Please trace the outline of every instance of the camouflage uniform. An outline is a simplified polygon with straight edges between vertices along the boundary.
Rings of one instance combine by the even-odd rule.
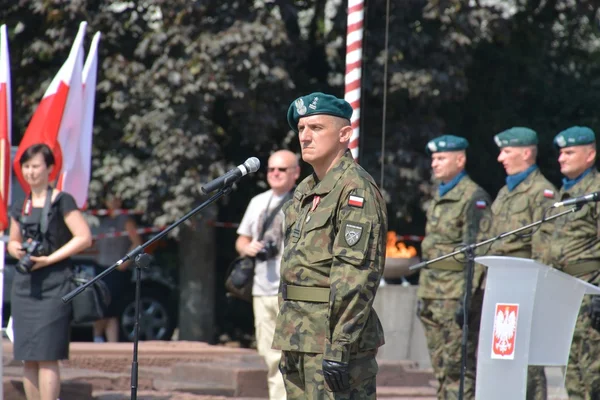
[[[439,383],[437,397],[441,400],[458,399],[461,368],[461,358],[462,328],[455,320],[455,313],[459,309],[464,293],[466,271],[463,264],[453,259],[449,258],[432,264],[421,270],[418,290],[419,304],[418,315],[424,327],[434,373]],[[422,243],[423,258],[429,260],[452,252],[462,245],[474,243],[477,235],[480,219],[489,214],[490,196],[466,175],[459,183],[442,197],[436,192],[427,212],[426,236]],[[483,271],[480,267],[475,269],[473,284],[474,292],[469,322],[468,351],[467,369],[465,376],[464,399],[475,399],[476,350],[477,346],[482,298],[478,289]]]
[[[546,258],[547,264],[595,285],[600,284],[600,208],[598,203],[590,203],[582,206],[580,210],[554,220],[554,231]],[[600,399],[600,333],[591,327],[588,312],[591,296],[584,296],[577,321],[572,342],[566,376],[566,387],[570,400],[587,400]],[[561,189],[558,196],[560,200],[576,197],[600,190],[600,174],[594,169],[579,182],[569,190]]]
[[[480,240],[484,240],[521,227],[542,219],[544,211],[553,204],[556,189],[542,174],[539,169],[535,169],[520,183],[511,192],[506,185],[499,192],[491,207],[492,215],[492,222],[485,220],[481,222]],[[494,241],[488,254],[514,257],[531,258],[538,261],[542,261],[542,255],[549,241],[549,229],[551,222],[539,226],[533,236],[527,235],[532,231],[526,231]],[[527,400],[545,400],[547,396],[547,383],[543,366],[528,366]]]
[[[292,200],[285,208],[285,243],[281,273],[280,307],[274,339],[273,348],[284,350],[280,367],[284,377],[288,399],[376,399],[375,382],[377,370],[376,349],[384,343],[383,329],[372,305],[384,268],[387,225],[386,205],[379,190],[370,175],[354,162],[348,150],[319,183],[312,174],[299,184]],[[323,382],[322,359],[349,363],[351,375],[351,389],[346,392],[332,392]]]

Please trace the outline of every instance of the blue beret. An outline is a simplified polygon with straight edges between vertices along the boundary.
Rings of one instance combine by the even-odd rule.
[[[426,146],[426,152],[430,154],[438,152],[443,152],[458,151],[467,149],[469,143],[465,138],[453,135],[444,135],[433,139],[428,142]]]
[[[331,95],[318,92],[300,97],[290,104],[287,114],[287,121],[292,130],[298,133],[298,123],[300,118],[312,115],[324,114],[338,117],[350,120],[353,112],[351,105],[344,100]]]
[[[524,127],[513,127],[498,134],[494,136],[494,140],[499,148],[508,147],[530,146],[538,144],[538,138],[537,134],[534,130]]]
[[[593,130],[587,127],[577,126],[573,126],[561,132],[555,137],[553,142],[556,147],[560,148],[583,145],[595,143],[595,134]]]

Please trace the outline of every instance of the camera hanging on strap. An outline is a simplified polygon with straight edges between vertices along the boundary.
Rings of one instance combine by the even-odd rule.
[[[46,255],[47,251],[45,239],[48,226],[49,211],[52,199],[52,188],[48,186],[45,202],[39,220],[37,223],[31,214],[32,204],[32,197],[30,193],[22,211],[21,226],[22,233],[24,240],[21,246],[26,253],[19,261],[16,266],[16,270],[24,275],[30,273],[35,262],[31,260],[31,256],[41,256]],[[33,235],[30,234],[30,230],[25,227],[28,225],[37,225],[37,229],[33,229]]]

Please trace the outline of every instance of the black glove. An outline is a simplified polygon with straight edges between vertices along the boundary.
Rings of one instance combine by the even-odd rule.
[[[592,296],[592,300],[589,309],[589,314],[591,321],[591,326],[600,333],[600,296]]]
[[[464,322],[464,306],[462,302],[463,301],[461,301],[455,313],[455,322],[461,327],[463,326]]]
[[[350,380],[349,365],[346,363],[334,361],[327,360],[323,360],[322,366],[324,378],[326,383],[333,392],[340,392],[348,390],[350,387]]]

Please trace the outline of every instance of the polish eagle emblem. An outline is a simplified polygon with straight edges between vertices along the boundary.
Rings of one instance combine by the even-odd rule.
[[[514,350],[514,337],[516,332],[517,320],[516,312],[506,307],[504,310],[500,309],[496,312],[494,327],[494,342],[495,352],[501,354],[512,353]]]

